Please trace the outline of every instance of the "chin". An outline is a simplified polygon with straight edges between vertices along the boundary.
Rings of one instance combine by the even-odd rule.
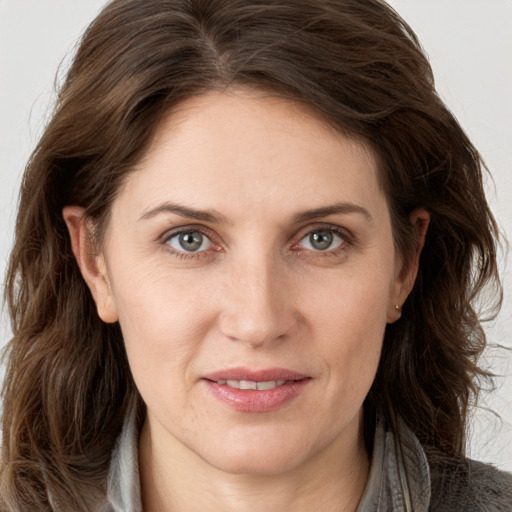
[[[236,475],[261,476],[275,476],[287,473],[298,467],[302,463],[302,458],[296,453],[291,454],[283,453],[277,453],[271,450],[259,449],[254,452],[248,450],[244,450],[245,453],[235,453],[223,454],[206,461],[210,464],[225,473]]]
[[[310,441],[300,438],[303,436],[294,436],[286,432],[274,432],[274,435],[253,436],[249,439],[241,437],[235,439],[231,436],[227,436],[223,441],[213,440],[209,443],[207,448],[200,456],[212,466],[224,472],[231,474],[262,476],[273,476],[290,472],[307,461],[316,451]]]

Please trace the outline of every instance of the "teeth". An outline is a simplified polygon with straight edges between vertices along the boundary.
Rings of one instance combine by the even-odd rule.
[[[259,382],[252,381],[246,380],[220,380],[216,382],[222,385],[226,385],[230,387],[245,390],[270,390],[282,385],[287,381],[283,380],[279,380]]]
[[[257,389],[260,390],[269,390],[282,385],[287,381],[283,380],[278,380],[276,381],[258,382],[257,385]]]
[[[244,390],[256,390],[257,388],[257,383],[253,381],[243,380],[238,381],[228,380],[227,382],[228,386],[233,387],[235,387]]]

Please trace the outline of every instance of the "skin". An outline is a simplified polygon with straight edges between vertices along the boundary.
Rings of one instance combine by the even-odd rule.
[[[142,493],[145,511],[211,511],[356,510],[367,479],[369,462],[361,436],[362,404],[376,373],[386,324],[401,317],[395,306],[403,304],[413,285],[429,214],[417,209],[410,218],[418,235],[418,253],[405,263],[395,250],[387,200],[377,180],[377,161],[368,147],[329,128],[311,109],[292,102],[247,91],[205,94],[182,103],[160,126],[143,160],[126,180],[112,206],[110,222],[99,255],[90,244],[82,208],[70,206],[63,209],[77,260],[95,299],[100,317],[107,322],[120,322],[134,379],[149,411],[139,439]],[[300,394],[276,410],[260,413],[237,411],[214,397],[201,378],[210,372],[241,366],[253,369],[286,368],[308,375],[309,381]],[[200,250],[188,253],[180,244],[176,231],[184,228],[204,233]],[[311,241],[311,233],[332,235],[332,244],[321,251]],[[172,210],[171,205],[215,214],[215,218],[192,218],[190,212]]]

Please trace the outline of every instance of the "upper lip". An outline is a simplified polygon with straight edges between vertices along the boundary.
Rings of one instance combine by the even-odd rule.
[[[286,381],[301,380],[310,377],[306,375],[289,369],[281,368],[253,369],[238,367],[237,368],[233,368],[216,371],[203,376],[204,379],[216,382],[216,381],[229,380],[244,380],[258,382],[264,382],[282,380]]]

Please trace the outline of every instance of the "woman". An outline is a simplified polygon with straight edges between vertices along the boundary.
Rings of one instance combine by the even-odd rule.
[[[499,284],[496,267],[497,228],[483,194],[481,157],[436,94],[429,66],[412,31],[386,4],[376,0],[227,1],[113,0],[87,30],[59,96],[56,110],[25,172],[6,290],[13,325],[4,390],[1,492],[4,510],[260,510],[506,510],[512,508],[512,477],[464,458],[466,416],[484,373],[476,364],[486,340],[472,305],[485,286]]]

